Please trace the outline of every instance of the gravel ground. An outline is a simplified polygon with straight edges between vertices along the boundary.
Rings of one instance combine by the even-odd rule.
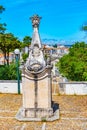
[[[60,112],[60,119],[53,122],[45,122],[45,126],[46,126],[44,130],[87,130],[87,96],[63,96],[59,95],[61,96],[53,96],[53,101],[59,104]],[[21,122],[15,119],[15,116],[19,108],[21,107],[22,103],[22,95],[12,94],[0,94],[0,130],[42,130],[44,122]]]

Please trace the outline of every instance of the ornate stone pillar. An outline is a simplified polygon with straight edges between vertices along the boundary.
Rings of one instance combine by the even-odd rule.
[[[39,34],[38,31],[40,20],[42,18],[37,15],[35,15],[29,19],[33,20],[32,21],[33,31],[34,29],[32,39],[31,46],[29,54],[29,56],[26,63],[24,69],[23,67],[22,75],[22,79],[23,97],[23,105],[19,111],[16,117],[18,120],[27,121],[40,121],[44,119],[51,121],[59,118],[57,114],[56,119],[55,117],[55,113],[52,104],[52,85],[51,74],[52,66],[50,62],[51,62],[50,60],[46,63],[44,59],[44,56],[42,51],[42,47]]]

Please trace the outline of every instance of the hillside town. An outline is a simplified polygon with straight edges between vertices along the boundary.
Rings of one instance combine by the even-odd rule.
[[[59,58],[66,54],[68,54],[69,50],[69,47],[67,47],[63,45],[58,45],[57,48],[53,47],[54,46],[45,45],[43,44],[44,55],[45,54],[49,54],[53,56],[54,57],[58,57]],[[14,52],[10,52],[9,57],[9,63],[10,63],[15,59]],[[1,51],[0,56],[0,65],[3,65],[4,63],[4,55]],[[26,46],[24,51],[27,53],[28,53],[28,47],[27,49]],[[22,56],[21,53],[22,53],[21,51],[20,56]],[[22,60],[22,57],[21,58]]]

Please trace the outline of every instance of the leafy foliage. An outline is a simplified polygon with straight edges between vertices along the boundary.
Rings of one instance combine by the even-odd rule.
[[[87,31],[87,25],[86,25],[82,27],[82,30]]]
[[[70,48],[69,53],[70,54],[65,55],[62,57],[57,65],[58,66],[59,66],[60,73],[62,73],[62,75],[73,81],[87,81],[87,44],[86,44],[83,42],[77,42]]]
[[[87,22],[82,25],[81,30],[86,32],[87,30]]]
[[[17,71],[16,64],[13,63],[11,64],[8,66],[9,65],[0,66],[0,80],[17,80]],[[20,72],[20,80],[21,78],[21,70]]]
[[[2,51],[4,55],[5,61],[7,61],[7,64],[9,64],[9,53],[10,51],[14,51],[15,48],[21,48],[21,42],[11,33],[7,33],[3,34],[0,34],[0,48]]]
[[[23,61],[26,62],[27,57],[28,59],[28,54],[27,53],[23,53],[22,56]]]
[[[6,29],[6,24],[4,23],[0,23],[0,33],[4,33]],[[0,7],[0,15],[5,9],[1,4]]]
[[[0,33],[4,33],[6,29],[6,24],[4,23],[0,23]]]
[[[23,42],[22,47],[29,47],[30,43],[31,45],[31,40],[32,40],[30,36],[26,36],[23,38]]]
[[[1,4],[0,7],[0,13],[2,13],[5,9]]]

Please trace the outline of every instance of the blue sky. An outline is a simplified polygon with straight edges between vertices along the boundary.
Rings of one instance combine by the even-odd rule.
[[[29,19],[33,14],[37,14],[41,16],[42,16],[39,32],[40,32],[41,39],[56,39],[59,41],[65,42],[66,41],[70,41],[87,40],[83,37],[85,37],[85,33],[84,32],[80,30],[82,24],[87,21],[87,0],[0,0],[0,5],[3,5],[6,9],[0,16],[2,18],[0,22],[5,22],[7,25],[7,32],[10,32],[21,39],[25,36],[28,35],[28,36],[32,36],[32,29],[31,22]]]

